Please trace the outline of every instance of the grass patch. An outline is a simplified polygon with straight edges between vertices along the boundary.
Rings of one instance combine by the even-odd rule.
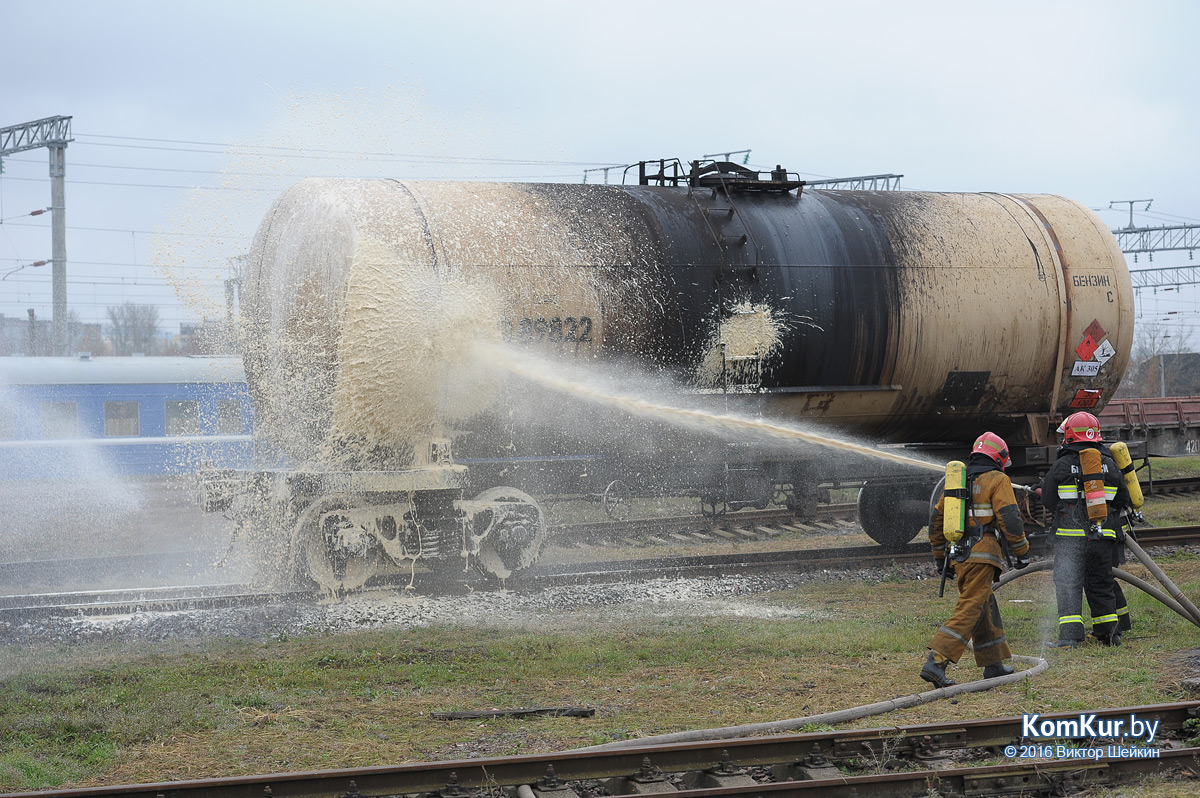
[[[1200,516],[1200,495],[1146,496],[1147,505],[1143,508],[1143,513],[1151,526],[1172,526],[1193,524]],[[1168,458],[1160,457],[1150,458],[1154,479],[1170,479],[1200,476],[1200,457],[1189,456]],[[1140,471],[1139,476],[1144,480],[1146,471]],[[1148,488],[1143,481],[1143,490],[1148,493]]]
[[[546,752],[658,733],[799,718],[924,691],[928,686],[917,677],[929,639],[953,608],[954,587],[939,601],[931,568],[929,580],[912,580],[897,569],[873,581],[835,577],[752,599],[763,604],[805,610],[803,618],[691,615],[654,618],[614,612],[610,621],[597,623],[594,612],[544,614],[525,627],[454,626],[260,642],[209,641],[0,649],[0,776],[0,792],[225,776]],[[1074,711],[1181,700],[1180,679],[1198,674],[1181,670],[1179,653],[1196,649],[1196,629],[1136,589],[1126,589],[1136,626],[1119,649],[1089,645],[1073,650],[1042,650],[1055,635],[1056,611],[1050,573],[1026,574],[997,593],[1013,652],[1047,657],[1052,666],[1034,680],[854,722],[856,728],[1037,712]],[[597,710],[592,718],[512,717],[465,721],[434,721],[432,712],[587,704]],[[1145,515],[1157,524],[1193,522],[1200,514],[1200,500],[1177,497],[1148,501]],[[1158,562],[1189,596],[1200,596],[1200,557],[1180,552]],[[959,681],[979,678],[969,654],[949,671]],[[805,537],[816,547],[860,542],[844,534]],[[1131,562],[1126,568],[1153,583],[1146,569]]]
[[[798,718],[923,691],[927,686],[917,678],[929,638],[952,609],[953,598],[937,599],[934,580],[830,580],[758,598],[764,603],[812,610],[811,619],[689,617],[586,623],[566,613],[543,622],[552,628],[458,627],[369,632],[267,643],[216,641],[182,650],[115,648],[42,649],[23,653],[22,673],[0,681],[0,791],[137,782],[544,752],[657,733]],[[1180,700],[1177,678],[1164,678],[1178,652],[1195,647],[1195,628],[1136,591],[1129,591],[1136,627],[1121,649],[1093,646],[1045,652],[1053,667],[1029,682],[859,721],[854,726],[886,726],[954,718],[1089,709]],[[1045,573],[1023,577],[997,594],[1015,653],[1036,654],[1052,635],[1055,611],[1051,578]],[[434,721],[431,712],[540,706],[587,705],[597,709],[594,718],[501,718],[465,721]],[[1172,577],[1193,595],[1200,589],[1200,562],[1192,559],[1166,562]],[[970,656],[950,670],[959,679],[979,678]]]
[[[1156,497],[1148,500],[1142,511],[1148,523],[1153,526],[1177,526],[1194,524],[1200,516],[1200,494],[1180,494],[1180,495]]]
[[[1200,457],[1194,456],[1185,456],[1183,457],[1154,457],[1150,458],[1152,473],[1155,479],[1170,479],[1200,476]],[[1144,478],[1146,472],[1138,471],[1139,477]]]

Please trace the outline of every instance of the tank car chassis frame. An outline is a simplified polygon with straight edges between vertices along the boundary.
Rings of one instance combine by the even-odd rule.
[[[276,565],[274,580],[297,585],[309,580],[334,595],[356,590],[387,569],[408,569],[411,585],[419,562],[439,578],[483,573],[502,580],[534,563],[545,540],[545,526],[541,507],[530,496],[515,488],[495,487],[467,499],[468,469],[461,465],[445,464],[412,470],[308,471],[281,469],[225,469],[201,473],[200,502],[205,512],[224,512],[235,524],[229,552],[243,537],[259,560]]]

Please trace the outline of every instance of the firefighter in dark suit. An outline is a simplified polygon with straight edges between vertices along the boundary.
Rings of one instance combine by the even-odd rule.
[[[1065,436],[1056,460],[1042,481],[1041,501],[1050,514],[1055,546],[1054,575],[1058,613],[1058,639],[1052,647],[1073,647],[1086,638],[1081,602],[1086,595],[1092,618],[1091,635],[1106,645],[1121,645],[1121,631],[1117,592],[1111,570],[1118,557],[1118,541],[1123,534],[1121,511],[1132,503],[1122,473],[1102,443],[1099,421],[1092,413],[1078,412],[1067,417],[1058,430]]]
[[[1111,577],[1115,600],[1114,602],[1115,612],[1118,618],[1117,637],[1109,639],[1110,644],[1120,644],[1120,636],[1131,629],[1133,625],[1133,620],[1122,588],[1116,577]],[[1122,521],[1122,527],[1112,551],[1111,568],[1120,568],[1126,564],[1125,552],[1124,535],[1133,535],[1132,525]]]
[[[1028,563],[1029,547],[1011,483],[1004,471],[1011,463],[1008,447],[997,434],[986,432],[975,441],[966,466],[966,495],[968,503],[963,538],[950,548],[951,556],[947,562],[948,542],[943,532],[946,492],[937,501],[935,517],[929,529],[929,540],[938,569],[951,568],[956,572],[959,595],[953,614],[935,633],[929,645],[930,652],[920,674],[921,678],[940,688],[957,683],[946,675],[947,664],[959,662],[969,642],[973,647],[976,664],[982,667],[984,679],[1011,674],[1014,670],[1002,662],[1011,656],[992,587],[1004,567],[1006,554],[1011,554],[1014,568],[1024,568]]]

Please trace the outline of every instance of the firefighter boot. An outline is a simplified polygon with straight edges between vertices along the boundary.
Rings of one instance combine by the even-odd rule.
[[[988,679],[996,678],[1014,673],[1013,668],[1002,663],[986,666],[983,671],[983,678]]]
[[[934,685],[939,688],[945,688],[956,684],[955,680],[949,678],[946,674],[946,668],[949,663],[948,659],[938,664],[935,652],[930,651],[927,659],[920,672],[920,677],[924,680]]]

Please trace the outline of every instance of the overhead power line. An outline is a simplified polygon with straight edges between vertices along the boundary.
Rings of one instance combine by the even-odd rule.
[[[213,233],[198,233],[156,230],[152,231],[144,230],[136,230],[117,228],[104,228],[68,225],[66,229],[72,231],[112,232],[126,234],[132,233],[137,234],[171,237],[196,237],[219,238],[228,238],[231,236]],[[28,227],[45,229],[44,225],[21,223],[7,223],[7,227]]]
[[[196,184],[188,185],[174,185],[129,183],[77,180],[72,179],[72,185],[94,185],[116,187],[173,189],[180,190],[209,190],[263,192],[279,193],[280,187],[222,186]],[[463,180],[495,181],[500,180],[548,180],[573,177],[565,174],[550,174],[546,175],[481,175],[459,176],[454,179]],[[332,175],[328,176],[311,176],[329,179],[378,179],[378,175],[371,176]],[[9,177],[5,179],[28,182],[44,182],[44,178],[22,177]],[[310,177],[307,175],[300,175],[296,177]],[[287,174],[279,177],[289,177]]]
[[[137,149],[192,152],[212,154],[227,154],[229,150],[246,153],[262,150],[278,153],[286,157],[324,160],[345,157],[404,162],[530,165],[554,165],[574,167],[616,166],[612,163],[546,159],[522,159],[473,156],[437,155],[292,147],[277,145],[239,144],[112,136],[76,133],[80,144]],[[219,147],[221,150],[194,150],[180,148],[84,141],[91,138],[105,138],[198,146]]]
[[[160,268],[159,264],[144,262],[140,263],[130,262],[98,261],[92,261],[72,260],[72,264],[79,265],[132,267],[141,268]],[[228,270],[228,265],[182,264],[171,264],[165,268],[176,268],[182,271],[188,271],[200,269],[217,269]],[[21,261],[25,259],[12,257],[0,257],[0,261]]]
[[[142,188],[154,188],[180,190],[205,190],[228,191],[263,192],[277,193],[279,188],[237,186],[203,185],[199,184],[189,185],[174,185],[152,184],[76,180],[72,179],[71,185],[93,185],[115,187]],[[11,180],[33,182],[44,182],[42,178],[20,177],[9,177],[5,179]]]
[[[89,279],[85,278],[69,280],[69,284],[73,286],[137,287],[151,289],[174,288],[174,283],[168,279],[150,276],[146,277],[108,278]],[[45,278],[33,278],[18,276],[7,280],[6,285],[39,286],[45,286]],[[223,282],[223,278],[218,278],[207,284],[218,288]]]

